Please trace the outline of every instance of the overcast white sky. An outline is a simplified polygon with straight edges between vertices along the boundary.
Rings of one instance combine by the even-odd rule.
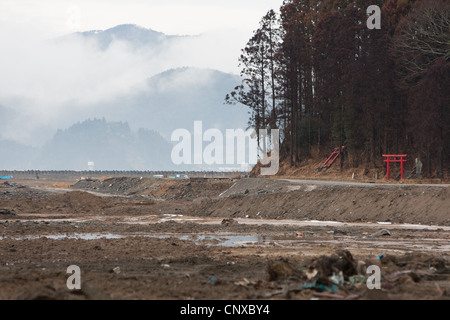
[[[196,34],[210,32],[219,29],[240,29],[244,34],[255,29],[260,18],[270,9],[278,10],[283,0],[142,0],[131,0],[125,1],[107,0],[3,0],[0,3],[0,25],[8,30],[15,30],[9,28],[29,28],[39,32],[44,37],[53,37],[68,33],[75,30],[82,31],[97,29],[106,29],[119,24],[130,23],[149,28],[169,34]]]
[[[104,30],[122,24],[134,24],[170,35],[202,35],[203,45],[199,45],[195,48],[189,48],[190,54],[197,50],[198,67],[207,67],[231,73],[239,73],[238,60],[241,50],[249,39],[264,14],[271,9],[278,11],[284,0],[130,0],[126,1],[108,0],[0,0],[0,49],[22,45],[21,52],[25,44],[39,46],[40,42],[77,31]]]

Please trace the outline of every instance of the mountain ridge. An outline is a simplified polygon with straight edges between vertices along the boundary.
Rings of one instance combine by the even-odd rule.
[[[149,28],[145,28],[134,24],[121,24],[104,30],[96,30],[80,31],[59,37],[55,39],[57,43],[79,39],[93,41],[102,51],[107,50],[114,41],[120,41],[128,43],[135,49],[150,48],[154,49],[163,46],[166,42],[175,41],[181,39],[185,39],[192,36],[184,35],[169,35]]]
[[[241,128],[246,129],[248,121],[248,110],[242,105],[232,106],[224,104],[225,95],[241,82],[240,76],[211,68],[198,67],[187,65],[180,67],[167,60],[168,68],[147,77],[141,77],[131,86],[119,92],[109,89],[113,94],[112,98],[106,95],[96,99],[86,99],[81,94],[71,99],[60,99],[60,104],[52,107],[50,115],[43,105],[42,116],[31,111],[33,99],[25,96],[20,100],[9,98],[0,101],[0,124],[3,129],[0,133],[0,145],[3,144],[10,155],[14,154],[15,162],[0,157],[0,169],[27,169],[52,168],[77,169],[84,168],[88,160],[79,156],[83,153],[83,144],[90,145],[90,140],[80,138],[77,145],[72,136],[62,134],[77,124],[93,119],[102,119],[106,117],[110,123],[125,122],[129,127],[129,132],[140,132],[143,136],[145,130],[154,131],[170,144],[171,134],[174,130],[182,128],[192,131],[195,121],[202,121],[204,130],[215,128],[220,130]],[[111,53],[108,49],[113,42],[122,39],[133,44],[134,48],[153,48],[161,44],[160,49],[164,51],[164,44],[168,41],[187,38],[192,36],[167,36],[160,32],[130,24],[123,24],[104,30],[94,30],[70,34],[55,40],[55,46],[75,36],[78,40],[99,41],[102,54],[106,57]],[[123,159],[115,165],[121,169],[142,169],[151,165],[155,169],[165,168],[165,162],[151,163],[146,155],[137,157],[148,159],[138,164]],[[68,161],[58,155],[58,148],[65,151],[65,145],[70,145],[79,152],[71,155],[78,159],[76,163]],[[125,157],[127,153],[127,144],[121,144],[123,152],[110,157],[111,159]],[[85,49],[91,50],[93,46],[85,47],[82,42],[76,42],[76,54]],[[60,143],[58,147],[51,147],[52,142],[55,146],[57,139],[67,140]],[[49,158],[44,157],[41,152],[55,155]],[[102,87],[94,83],[95,89],[102,91]],[[109,163],[99,169],[111,169]],[[128,154],[136,154],[137,150],[131,150]],[[82,55],[89,58],[96,55]],[[71,154],[70,150],[61,153]],[[145,54],[155,53],[151,50]],[[151,148],[141,145],[140,148]],[[62,54],[69,51],[63,49]],[[15,143],[7,142],[14,139]]]

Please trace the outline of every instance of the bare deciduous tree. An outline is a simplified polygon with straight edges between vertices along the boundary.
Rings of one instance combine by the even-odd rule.
[[[446,61],[450,60],[450,2],[442,0],[425,0],[418,5],[409,15],[400,21],[393,39],[392,46],[392,52],[399,63],[399,75],[401,80],[400,85],[404,88],[409,88],[417,84],[431,66],[439,59],[443,57]]]

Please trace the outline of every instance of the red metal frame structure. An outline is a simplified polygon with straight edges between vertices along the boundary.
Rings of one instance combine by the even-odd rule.
[[[341,154],[339,153],[344,151],[344,146],[340,147],[342,148],[335,148],[333,152],[325,162],[316,170],[317,172],[320,171],[325,168],[326,171],[332,164],[333,164],[336,159],[336,158]]]
[[[401,164],[401,178],[403,181],[404,175],[404,167],[403,163],[407,161],[405,158],[408,156],[405,154],[401,155],[383,155],[386,159],[383,161],[387,163],[387,171],[386,176],[387,180],[389,180],[389,176],[390,162],[400,162]]]

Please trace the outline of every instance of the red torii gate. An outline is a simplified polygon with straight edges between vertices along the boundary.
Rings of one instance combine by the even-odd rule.
[[[403,181],[404,173],[404,168],[403,163],[407,161],[405,158],[408,156],[405,154],[401,155],[383,155],[386,159],[383,161],[387,163],[387,172],[386,177],[388,181],[389,179],[389,171],[390,165],[389,167],[390,162],[400,162],[401,164],[401,178]]]

